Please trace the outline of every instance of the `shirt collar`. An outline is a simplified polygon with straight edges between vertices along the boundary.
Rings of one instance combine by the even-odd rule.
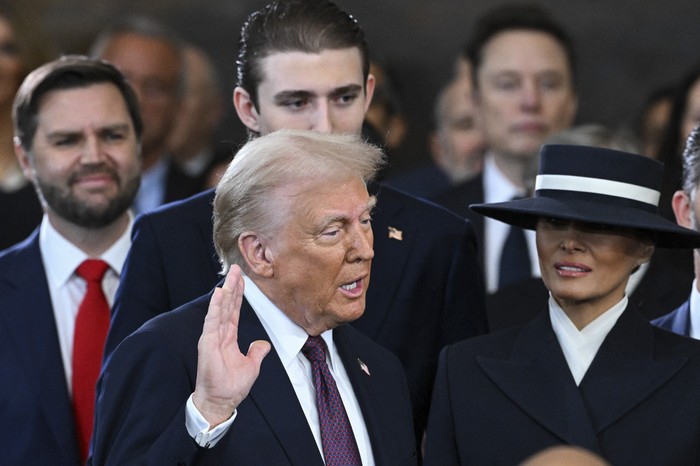
[[[498,167],[491,153],[487,153],[485,157],[483,173],[484,203],[492,203],[508,201],[517,196],[522,196],[523,194],[518,187],[513,184],[501,171]]]
[[[628,300],[626,296],[619,302],[587,325],[579,331],[550,294],[549,305],[549,313],[552,326],[573,378],[576,384],[580,384],[604,340],[626,307]]]
[[[628,305],[628,297],[625,295],[622,300],[606,311],[580,330],[576,327],[556,301],[550,294],[549,303],[550,317],[555,328],[555,332],[560,331],[565,332],[566,336],[575,338],[586,339],[595,339],[600,337],[601,342],[613,327],[617,320]]]
[[[250,278],[245,275],[243,276],[245,284],[244,296],[260,320],[270,339],[284,367],[288,368],[296,359],[309,336],[304,329],[295,323],[266,296]],[[329,330],[321,334],[328,348],[328,357],[333,365],[333,355],[336,354],[332,330]]]
[[[48,281],[52,288],[58,288],[64,285],[71,277],[77,268],[84,260],[88,259],[88,255],[61,235],[53,226],[45,214],[40,225],[39,241],[40,249]],[[131,244],[131,231],[133,224],[133,214],[129,211],[129,224],[125,231],[116,242],[99,257],[106,262],[116,274],[120,275],[126,257]]]
[[[689,336],[696,339],[700,339],[700,292],[697,287],[698,285],[697,278],[693,281],[689,304],[690,308],[689,310],[690,328],[690,334]]]

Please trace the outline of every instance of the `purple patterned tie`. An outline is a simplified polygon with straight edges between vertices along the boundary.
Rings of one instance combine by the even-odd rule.
[[[319,417],[322,443],[326,466],[341,466],[362,465],[357,445],[339,392],[326,362],[326,344],[321,336],[309,336],[301,351],[312,364],[312,375],[316,391],[316,403]]]

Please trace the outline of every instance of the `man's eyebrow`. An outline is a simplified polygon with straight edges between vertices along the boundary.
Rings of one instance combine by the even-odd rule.
[[[58,138],[68,136],[72,136],[81,135],[84,131],[81,129],[57,129],[48,133],[47,134],[47,138]],[[101,133],[113,131],[123,131],[129,129],[129,123],[116,123],[102,126],[97,129],[97,133]]]
[[[344,223],[348,221],[348,216],[342,214],[330,216],[324,219],[319,226],[319,230],[323,230],[330,225],[337,222]],[[371,196],[363,212],[364,213],[366,212],[371,214],[376,205],[377,200],[375,196]]]
[[[362,86],[355,84],[350,84],[348,85],[339,87],[334,89],[331,93],[332,96],[336,96],[351,93],[358,93],[362,90]]]
[[[286,90],[278,93],[274,96],[274,100],[277,104],[286,100],[304,99],[308,99],[314,96],[312,92],[304,90]]]
[[[103,133],[101,132],[116,131],[125,131],[129,129],[130,125],[127,123],[116,123],[114,124],[106,125],[100,128],[99,128],[98,132]]]

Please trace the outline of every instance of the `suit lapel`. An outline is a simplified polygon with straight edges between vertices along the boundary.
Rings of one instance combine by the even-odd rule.
[[[674,333],[677,333],[685,336],[690,337],[690,300],[688,299],[680,306],[673,319],[671,328]]]
[[[484,222],[484,216],[472,211],[467,205],[465,217],[472,223],[477,242],[477,259],[483,270],[486,270],[485,263],[484,231],[485,227]],[[485,197],[483,183],[483,174],[475,178],[473,185],[471,187],[472,191],[471,195],[474,200],[470,203],[483,203]]]
[[[6,263],[5,273],[1,280],[0,287],[4,300],[0,314],[0,324],[7,329],[17,358],[23,369],[39,406],[43,410],[48,428],[53,434],[60,449],[66,453],[66,464],[78,463],[77,445],[71,401],[68,391],[49,291],[38,243],[38,230],[23,244],[23,249],[16,254],[14,264]]]
[[[286,372],[274,348],[263,361],[259,375],[249,394],[249,398],[256,406],[269,425],[293,465],[323,466],[323,462],[316,443]],[[239,345],[242,351],[246,351],[254,340],[262,340],[271,341],[248,302],[244,300],[241,311],[239,325]]]
[[[377,465],[383,465],[392,464],[392,459],[384,456],[389,449],[385,447],[392,442],[386,435],[391,435],[391,427],[382,418],[379,413],[385,412],[382,407],[382,394],[378,392],[382,385],[381,374],[368,375],[361,367],[361,363],[365,364],[369,373],[371,369],[373,360],[371,355],[356,346],[349,334],[353,330],[345,325],[334,329],[334,341],[344,365],[360,407],[362,414],[370,438],[374,458]]]
[[[567,443],[579,445],[592,451],[600,451],[587,411],[551,326],[547,312],[543,313],[520,331],[509,359],[501,359],[478,357],[477,361],[484,373],[517,405],[537,422]]]
[[[629,305],[604,341],[579,387],[588,405],[596,432],[600,432],[609,426],[654,393],[657,389],[677,373],[687,361],[687,357],[677,357],[658,360],[654,359],[654,334],[651,325],[636,313],[635,309]]]
[[[414,222],[418,220],[403,214],[404,204],[400,198],[400,194],[383,185],[372,184],[368,188],[371,194],[377,196],[378,202],[373,217],[374,248],[375,252],[372,267],[371,281],[376,281],[375,285],[369,287],[367,297],[367,309],[361,318],[356,321],[353,325],[375,340],[383,324],[385,318],[391,307],[394,298],[402,281],[404,267],[409,258],[416,232]],[[376,285],[381,281],[381,287]]]
[[[203,242],[206,246],[206,248],[214,276],[218,277],[221,267],[213,242],[213,225],[212,221],[213,211],[213,203],[215,191],[212,189],[209,194],[204,194],[202,198],[199,202],[204,204],[201,209],[197,209],[197,212],[206,213],[206,215],[200,215],[199,221],[197,226]]]

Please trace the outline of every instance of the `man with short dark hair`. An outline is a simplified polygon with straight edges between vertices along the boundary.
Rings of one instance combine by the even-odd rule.
[[[572,44],[566,33],[547,12],[535,5],[507,4],[495,8],[479,19],[465,52],[472,65],[475,102],[487,148],[481,175],[454,188],[436,198],[438,203],[469,219],[474,226],[488,294],[531,277],[539,277],[539,267],[535,251],[534,234],[510,227],[494,219],[484,219],[470,211],[469,205],[474,203],[507,201],[513,198],[528,196],[533,187],[539,148],[546,138],[571,125],[577,109],[577,99],[574,80],[574,53]]]
[[[9,464],[47,464],[73,466],[84,464],[92,431],[95,386],[101,363],[103,347],[109,324],[109,305],[113,300],[130,243],[132,217],[129,208],[139,187],[140,171],[139,146],[142,128],[136,97],[124,78],[112,65],[83,57],[69,56],[48,63],[30,73],[18,91],[14,104],[15,150],[25,175],[34,185],[44,209],[42,224],[25,240],[0,254],[0,354],[3,382],[0,386],[0,410],[3,414],[0,440],[3,462]]]
[[[373,221],[376,254],[372,266],[374,281],[367,297],[367,312],[352,325],[396,354],[404,365],[413,402],[417,433],[420,437],[426,421],[430,393],[439,351],[446,343],[486,332],[482,282],[475,254],[474,236],[470,224],[443,209],[411,197],[380,184],[370,183],[368,190],[378,199]],[[360,134],[364,115],[373,92],[374,78],[368,71],[367,49],[362,30],[355,19],[327,0],[274,2],[250,15],[242,30],[238,64],[238,85],[234,91],[234,104],[239,117],[251,132],[263,135],[279,129],[301,129],[327,133]],[[120,289],[106,351],[110,352],[128,335],[150,318],[172,309],[209,291],[217,283],[219,269],[212,241],[211,225],[213,192],[210,191],[140,218],[135,225],[134,242]]]
[[[341,466],[417,464],[409,395],[401,367],[395,356],[347,324],[363,315],[373,253],[371,214],[377,200],[367,192],[366,184],[376,173],[383,155],[378,148],[359,141],[352,135],[332,135],[306,131],[279,131],[252,140],[241,149],[217,186],[214,202],[214,240],[226,278],[221,288],[148,322],[119,345],[105,365],[100,381],[92,464],[165,464],[336,465]]]

